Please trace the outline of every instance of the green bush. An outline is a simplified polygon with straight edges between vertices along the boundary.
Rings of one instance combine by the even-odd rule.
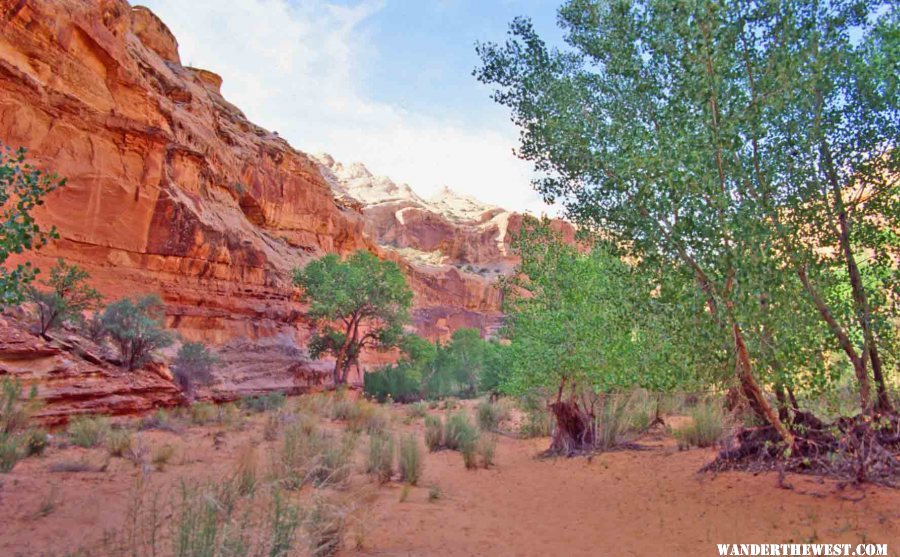
[[[551,435],[553,428],[553,417],[546,405],[539,399],[530,397],[526,397],[519,401],[520,408],[525,414],[525,419],[520,427],[519,434],[524,438],[528,438],[547,437]]]
[[[78,416],[69,424],[68,431],[68,436],[71,443],[77,446],[85,448],[92,448],[104,442],[110,431],[110,426],[108,420],[102,417],[96,417]]]
[[[443,442],[444,426],[440,417],[429,415],[425,417],[425,442],[428,449],[432,452],[436,451],[443,447]]]
[[[195,403],[190,406],[189,410],[192,423],[196,425],[204,425],[220,420],[220,413],[216,405],[209,403]]]
[[[691,423],[672,432],[675,437],[680,449],[686,449],[692,447],[712,447],[722,438],[726,428],[726,418],[720,404],[713,402],[703,402],[691,409],[690,415],[692,419]]]
[[[138,298],[125,298],[112,303],[104,309],[101,319],[104,327],[119,349],[123,367],[129,370],[138,369],[147,363],[155,350],[169,346],[174,340],[173,335],[164,329],[164,306],[160,298],[154,294]]]
[[[20,380],[4,377],[0,382],[0,432],[15,434],[26,428],[29,420],[34,413],[41,406],[37,398],[37,390],[33,385],[28,396],[24,401],[22,397],[23,386]]]
[[[416,485],[421,477],[424,464],[415,435],[409,434],[403,436],[400,443],[398,461],[398,466],[401,478],[405,482],[410,485]]]
[[[394,439],[389,435],[382,433],[378,433],[370,435],[369,444],[369,450],[366,467],[366,472],[376,477],[380,483],[384,483],[389,482],[393,474],[394,449]]]
[[[410,367],[402,362],[394,366],[389,366],[364,374],[364,390],[365,394],[383,403],[389,398],[399,402],[411,402],[419,399],[421,387],[416,375]]]
[[[259,413],[275,410],[282,408],[286,401],[286,396],[280,392],[274,392],[266,394],[241,398],[241,407],[245,410],[250,412]]]

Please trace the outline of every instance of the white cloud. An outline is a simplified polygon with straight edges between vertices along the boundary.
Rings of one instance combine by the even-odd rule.
[[[275,130],[299,149],[311,152],[326,151],[342,162],[362,161],[373,173],[386,175],[398,182],[406,182],[426,198],[445,184],[453,189],[511,209],[540,212],[548,209],[529,185],[531,165],[515,158],[511,151],[518,141],[513,127],[474,129],[457,125],[451,118],[407,111],[398,106],[373,100],[363,93],[377,47],[366,34],[364,23],[384,6],[382,0],[363,0],[352,6],[332,4],[322,0],[190,0],[147,0],[143,2],[168,25],[179,41],[182,63],[214,71],[223,77],[222,94],[260,125]]]

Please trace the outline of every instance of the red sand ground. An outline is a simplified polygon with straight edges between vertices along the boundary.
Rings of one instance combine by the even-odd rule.
[[[397,484],[365,488],[375,493],[372,509],[365,513],[366,533],[359,548],[344,549],[345,555],[641,555],[692,556],[717,555],[716,543],[888,543],[890,556],[900,554],[900,491],[873,487],[838,490],[835,483],[802,476],[788,477],[795,490],[778,488],[776,475],[739,473],[700,476],[695,472],[714,456],[712,450],[677,451],[669,437],[643,439],[649,450],[612,452],[589,458],[539,459],[535,456],[548,445],[547,439],[521,440],[500,436],[497,448],[497,466],[489,470],[465,470],[459,453],[446,451],[426,455],[424,480],[403,497],[404,488]],[[48,467],[55,462],[77,460],[84,454],[93,462],[103,463],[106,451],[52,447],[43,458],[25,459],[10,474],[0,475],[0,556],[61,554],[99,541],[105,532],[123,525],[139,472],[129,461],[113,458],[105,472],[51,473]],[[250,438],[259,442],[263,456],[268,448],[262,437],[263,417],[256,417],[243,432],[228,431],[219,450],[213,444],[218,427],[192,427],[179,435],[156,431],[142,433],[146,445],[174,444],[177,456],[164,471],[151,473],[153,484],[164,491],[182,480],[222,475],[233,467],[238,448]],[[40,505],[55,488],[58,502],[48,516],[39,516]],[[440,487],[441,499],[429,501],[430,486]],[[354,490],[370,483],[363,477],[354,479]],[[421,432],[421,425],[397,426],[401,430]]]

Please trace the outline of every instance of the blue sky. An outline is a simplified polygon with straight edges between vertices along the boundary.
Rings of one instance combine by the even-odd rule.
[[[300,150],[329,153],[342,162],[363,162],[374,172],[408,184],[426,197],[444,186],[514,210],[549,211],[530,186],[531,166],[511,155],[518,136],[506,110],[489,99],[490,90],[470,74],[478,62],[474,49],[476,41],[504,41],[509,21],[521,14],[532,18],[541,35],[557,41],[561,35],[554,22],[558,2],[545,0],[234,0],[145,0],[145,4],[161,17],[179,40],[182,62],[219,73],[223,78],[223,94],[257,123],[278,132]]]

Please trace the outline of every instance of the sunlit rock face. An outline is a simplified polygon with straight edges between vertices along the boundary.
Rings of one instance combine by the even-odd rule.
[[[294,149],[276,133],[255,125],[221,95],[222,78],[210,71],[181,65],[176,37],[150,10],[119,0],[0,0],[4,24],[0,40],[0,143],[26,147],[30,163],[68,178],[67,186],[53,193],[37,212],[40,223],[58,228],[60,239],[28,258],[46,270],[58,256],[85,268],[106,298],[157,292],[166,303],[167,322],[185,339],[232,347],[247,342],[279,347],[267,366],[261,356],[224,364],[221,397],[227,398],[230,384],[235,392],[256,392],[287,383],[298,373],[281,356],[286,341],[303,354],[310,330],[296,291],[291,286],[291,270],[323,254],[367,249],[401,264],[415,293],[413,326],[428,338],[447,338],[457,327],[474,326],[489,334],[500,322],[500,295],[494,281],[515,267],[508,240],[521,223],[521,216],[445,190],[432,199],[422,199],[408,187],[373,175],[361,164],[343,165],[326,156],[311,157]],[[394,354],[374,354],[365,362],[368,367],[391,360]],[[321,361],[301,363],[312,375],[321,371]],[[233,363],[238,379],[227,377]]]

